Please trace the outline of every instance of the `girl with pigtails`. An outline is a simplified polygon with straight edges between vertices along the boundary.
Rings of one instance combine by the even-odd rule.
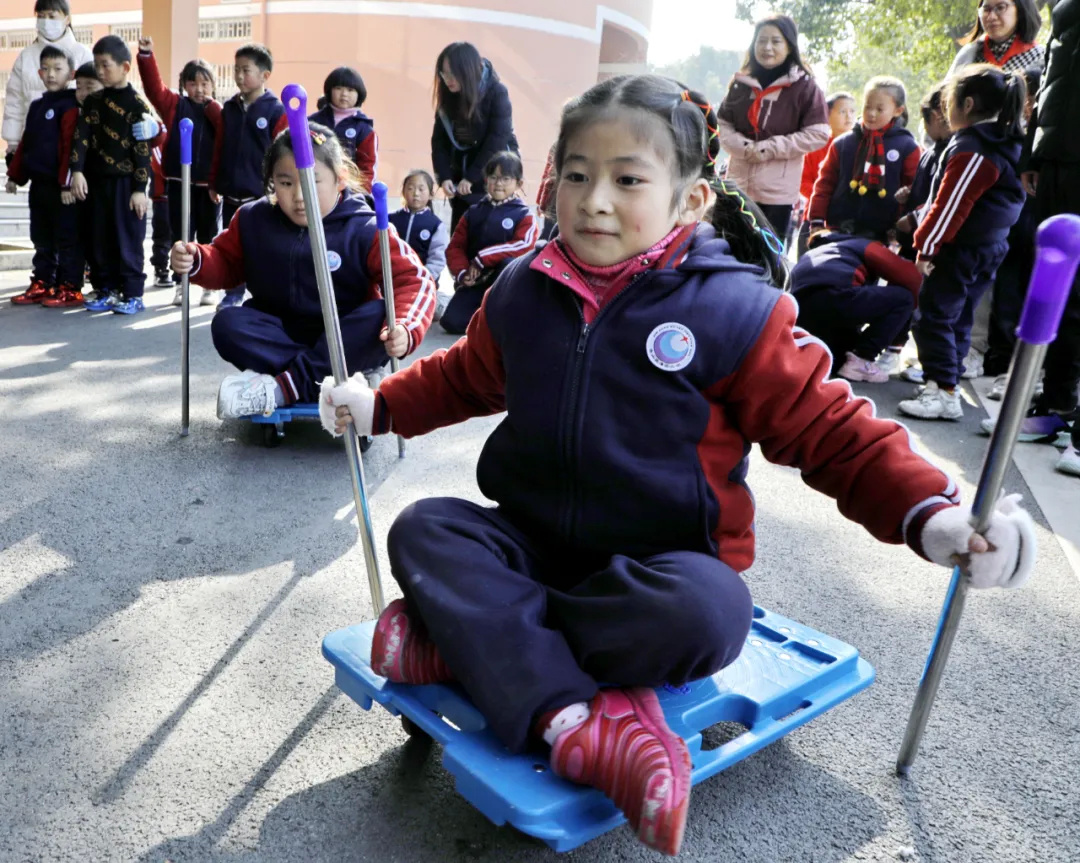
[[[565,106],[554,154],[559,238],[511,262],[488,292],[461,340],[384,380],[374,392],[359,375],[339,386],[324,380],[320,406],[323,424],[334,433],[419,435],[473,417],[507,412],[481,453],[477,481],[493,507],[447,498],[419,500],[399,514],[387,537],[392,572],[404,595],[382,612],[374,635],[371,662],[375,672],[400,683],[458,682],[510,750],[547,744],[556,774],[602,790],[622,810],[644,844],[671,855],[680,849],[688,808],[692,764],[685,742],[667,726],[653,687],[711,676],[737,658],[752,622],[753,604],[742,575],[754,558],[754,502],[746,484],[749,447],[756,442],[770,461],[798,467],[809,485],[835,498],[841,511],[883,542],[900,543],[945,566],[953,554],[970,552],[977,585],[1021,582],[1031,562],[1019,553],[1024,515],[996,515],[987,541],[971,533],[951,479],[912,451],[902,426],[881,418],[843,382],[828,380],[831,358],[819,343],[795,327],[796,303],[778,287],[784,269],[755,206],[717,176],[718,119],[704,97],[662,76],[619,76],[598,84]]]

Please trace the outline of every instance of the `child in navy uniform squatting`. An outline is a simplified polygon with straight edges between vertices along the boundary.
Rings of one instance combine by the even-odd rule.
[[[153,51],[152,37],[142,37],[139,42],[138,66],[146,95],[160,115],[167,130],[167,137],[162,158],[168,202],[168,220],[171,227],[171,245],[181,240],[181,175],[179,122],[185,118],[192,121],[191,146],[191,238],[201,243],[210,243],[221,229],[221,204],[210,196],[209,180],[216,144],[222,128],[222,105],[214,97],[216,83],[213,69],[205,61],[198,59],[188,61],[180,73],[180,91],[170,90],[163,84]],[[178,306],[182,300],[182,286],[178,287],[172,303]],[[211,303],[216,294],[204,294],[205,305]]]
[[[809,203],[808,216],[811,234],[823,228],[844,234],[884,241],[901,212],[895,196],[897,190],[912,183],[919,163],[920,149],[911,133],[898,122],[905,109],[906,93],[902,82],[895,78],[880,76],[871,79],[865,86],[862,116],[853,129],[833,140],[821,165]]]
[[[131,65],[131,51],[117,35],[102,37],[94,46],[95,69],[105,89],[87,96],[78,124],[71,156],[72,192],[78,200],[89,200],[92,215],[94,253],[99,271],[99,297],[84,304],[89,311],[108,311],[130,315],[143,310],[144,274],[144,247],[148,202],[146,193],[150,175],[150,142],[134,140],[132,125],[141,122],[143,114],[152,114],[152,108],[127,80]],[[93,165],[89,178],[94,186],[88,188],[88,178],[83,172],[90,157]]]
[[[367,97],[366,87],[360,74],[350,67],[342,66],[333,70],[324,82],[324,103],[320,109],[309,117],[309,121],[331,128],[343,146],[346,156],[355,162],[365,182],[365,187],[369,190],[376,177],[378,142],[373,120],[360,109]]]
[[[980,298],[991,286],[1008,249],[1008,233],[1019,217],[1025,198],[1017,170],[1022,142],[1021,122],[1025,99],[1025,83],[1020,73],[1006,73],[988,64],[977,64],[963,68],[948,80],[943,98],[953,136],[944,152],[931,195],[914,235],[918,267],[925,277],[913,332],[926,385],[917,398],[899,402],[900,412],[920,419],[962,419],[961,398],[956,388],[970,344],[974,310]]]
[[[331,368],[307,227],[308,221],[288,131],[276,137],[265,159],[265,187],[271,195],[241,206],[228,228],[209,245],[177,244],[172,253],[173,270],[207,289],[229,289],[245,281],[253,298],[242,306],[220,309],[210,326],[214,343],[221,357],[244,371],[224,378],[219,390],[217,415],[221,418],[270,413],[280,406],[317,400],[320,382]],[[359,174],[329,129],[313,124],[311,133],[316,161],[315,176],[348,369],[380,369],[392,356],[403,357],[419,345],[430,323],[435,303],[435,285],[414,252],[391,232],[391,252],[397,320],[388,327],[380,289],[382,266],[374,215],[364,199]]]
[[[372,645],[372,668],[381,675],[405,683],[458,681],[508,749],[522,750],[532,734],[550,744],[553,772],[608,793],[644,842],[670,855],[679,850],[689,802],[691,762],[685,742],[667,727],[653,687],[710,676],[737,658],[750,627],[753,605],[741,576],[754,558],[754,501],[744,481],[751,442],[775,463],[797,466],[807,484],[835,498],[842,513],[885,542],[900,543],[945,566],[969,550],[977,586],[1018,585],[1031,572],[1033,524],[1012,498],[1001,503],[985,539],[972,533],[953,480],[912,451],[905,428],[874,416],[870,403],[854,397],[847,382],[828,379],[831,359],[818,341],[795,327],[796,303],[773,285],[783,269],[745,213],[749,206],[735,188],[715,179],[717,117],[704,97],[657,76],[622,76],[603,81],[564,108],[556,152],[558,239],[512,263],[485,297],[463,339],[387,378],[374,393],[355,375],[339,388],[326,379],[320,409],[324,424],[337,433],[393,432],[409,437],[478,416],[507,413],[484,447],[477,470],[480,489],[497,507],[448,498],[420,500],[401,512],[388,535],[392,571],[405,595],[381,614]]]
[[[536,245],[539,227],[528,206],[518,195],[523,179],[523,168],[520,158],[510,150],[493,155],[485,167],[486,196],[468,209],[456,227],[447,249],[447,265],[455,280],[455,292],[440,320],[442,328],[449,334],[464,334],[472,316],[480,307],[484,294],[511,261],[529,252]]]
[[[283,104],[265,85],[273,69],[273,59],[268,49],[258,43],[250,43],[239,48],[235,55],[235,82],[240,91],[222,105],[220,134],[216,136],[214,157],[209,183],[211,191],[222,197],[222,222],[228,226],[239,206],[263,196],[263,161],[271,143],[288,124]],[[227,292],[221,303],[224,308],[242,303],[245,288],[242,284]]]
[[[888,382],[890,373],[878,367],[875,360],[895,339],[898,332],[905,331],[915,306],[922,279],[913,262],[899,257],[879,242],[865,238],[819,233],[791,272],[791,290],[800,305],[797,323],[826,344],[839,367],[835,374],[848,380],[875,383]]]
[[[402,189],[403,208],[389,215],[389,219],[402,239],[412,247],[426,267],[437,285],[446,264],[446,251],[449,239],[447,227],[434,213],[430,206],[434,188],[434,180],[430,173],[421,169],[415,169],[406,176]],[[437,301],[432,321],[439,321],[451,298],[450,293],[439,290],[437,294]]]
[[[45,86],[45,93],[31,103],[26,119],[23,134],[8,170],[7,192],[13,193],[16,187],[29,183],[30,232],[35,251],[32,266],[31,283],[26,291],[12,298],[12,303],[18,305],[40,304],[52,307],[79,306],[83,301],[79,286],[82,281],[82,256],[79,248],[77,215],[73,207],[62,202],[62,194],[70,195],[68,160],[72,136],[78,120],[78,106],[75,90],[67,88],[73,72],[70,58],[58,48],[47,44],[41,51],[39,74]]]

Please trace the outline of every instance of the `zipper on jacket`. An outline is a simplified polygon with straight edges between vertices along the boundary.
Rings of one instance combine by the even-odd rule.
[[[408,244],[410,240],[411,232],[413,221],[415,214],[410,210],[410,214],[404,239],[404,241]]]

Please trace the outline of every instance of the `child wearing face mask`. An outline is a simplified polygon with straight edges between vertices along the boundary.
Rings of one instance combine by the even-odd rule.
[[[455,281],[455,292],[439,323],[448,334],[464,334],[471,318],[480,306],[486,291],[511,261],[529,252],[536,245],[539,227],[528,206],[518,195],[523,182],[523,168],[520,158],[510,150],[493,155],[484,168],[486,197],[469,208],[457,225],[447,250],[447,265]]]
[[[215,75],[208,63],[199,59],[188,61],[180,72],[180,90],[170,90],[163,83],[153,51],[153,38],[146,36],[139,40],[138,64],[145,93],[160,115],[167,130],[167,136],[162,152],[162,170],[165,177],[168,202],[168,221],[171,227],[171,245],[181,240],[180,122],[184,119],[192,120],[191,147],[191,238],[209,244],[221,229],[221,203],[210,194],[209,179],[217,139],[222,129],[222,104],[215,99]],[[180,304],[182,290],[179,286],[173,304]],[[204,299],[215,296],[207,293]]]
[[[324,81],[324,98],[320,102],[320,110],[309,116],[309,121],[332,128],[341,143],[346,156],[355,162],[369,190],[376,177],[378,154],[378,137],[374,130],[374,121],[360,109],[367,98],[367,89],[361,76],[356,70],[346,66],[342,66],[333,70]]]
[[[317,400],[320,382],[330,371],[330,361],[307,226],[308,218],[293,154],[291,133],[287,130],[276,137],[264,160],[265,196],[241,206],[228,227],[210,244],[177,243],[172,250],[172,269],[178,274],[190,273],[191,281],[209,290],[228,290],[244,282],[253,297],[242,306],[219,308],[211,327],[212,340],[221,357],[243,371],[223,379],[218,396],[219,419],[271,413],[280,406]],[[381,290],[382,262],[373,213],[366,202],[357,170],[330,129],[313,124],[310,131],[316,163],[314,171],[347,368],[369,371],[416,350],[428,328],[435,303],[435,284],[413,250],[391,230],[390,250],[397,320],[387,323]]]
[[[88,47],[77,41],[71,27],[71,12],[67,0],[36,0],[34,7],[35,23],[38,37],[18,55],[12,67],[6,89],[2,126],[0,133],[7,145],[6,160],[9,166],[21,137],[30,104],[46,90],[45,85],[39,75],[41,53],[45,47],[50,45],[60,50],[68,57],[73,68],[93,62],[93,55]]]

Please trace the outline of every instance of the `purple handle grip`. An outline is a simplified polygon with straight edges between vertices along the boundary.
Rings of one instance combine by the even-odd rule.
[[[377,229],[380,230],[386,230],[389,224],[388,217],[388,188],[386,184],[381,182],[375,182],[372,188],[372,194],[374,199]]]
[[[182,164],[188,165],[192,165],[192,141],[193,121],[188,118],[184,118],[179,122],[180,142],[180,160]]]
[[[1041,224],[1036,235],[1036,259],[1017,334],[1018,338],[1029,344],[1048,344],[1053,341],[1080,262],[1080,215],[1063,214],[1052,217]]]
[[[282,100],[287,115],[296,167],[301,170],[314,167],[314,157],[307,116],[307,94],[303,87],[297,84],[289,84],[282,90]]]

